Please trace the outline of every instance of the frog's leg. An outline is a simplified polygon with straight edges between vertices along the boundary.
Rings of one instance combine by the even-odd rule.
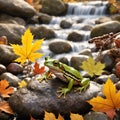
[[[83,78],[80,83],[81,87],[79,87],[75,89],[75,92],[78,91],[81,93],[83,91],[84,91],[89,87],[90,83],[90,79],[88,78]]]
[[[58,91],[57,92],[61,94],[58,96],[60,98],[63,94],[65,99],[66,94],[71,91],[72,88],[74,83],[74,80],[69,77],[65,77],[67,78],[68,81],[69,79],[68,87],[66,88],[62,88]]]

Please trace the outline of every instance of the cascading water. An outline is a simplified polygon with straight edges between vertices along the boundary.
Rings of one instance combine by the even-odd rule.
[[[95,20],[105,15],[106,10],[107,6],[107,2],[96,1],[92,2],[86,2],[82,3],[80,2],[72,3],[68,3],[68,8],[67,13],[66,15],[61,17],[57,17],[53,16],[53,17],[50,24],[46,26],[54,30],[56,34],[56,38],[60,39],[67,40],[67,36],[70,35],[68,34],[74,31],[81,34],[83,37],[83,38],[82,42],[70,42],[72,46],[73,50],[71,54],[79,53],[84,47],[88,43],[86,42],[89,38],[90,34],[90,30],[84,30],[83,28],[86,26],[88,26],[92,28],[95,24]],[[62,29],[60,26],[60,24],[62,20],[70,21],[68,22],[72,23],[72,26],[70,28],[66,29]],[[45,55],[50,55],[50,52],[48,46],[49,42],[47,41],[46,40],[43,46],[43,50],[44,48],[46,52]],[[61,54],[56,56],[58,58],[62,56],[69,55],[67,54]]]

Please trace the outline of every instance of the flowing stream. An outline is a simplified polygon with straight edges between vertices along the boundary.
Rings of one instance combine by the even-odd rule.
[[[92,28],[94,25],[95,27],[95,20],[103,16],[106,16],[105,12],[106,12],[107,7],[107,2],[95,1],[91,2],[87,2],[81,3],[82,2],[76,3],[68,3],[68,7],[67,14],[64,16],[59,17],[53,16],[53,17],[50,24],[46,25],[43,25],[54,30],[56,34],[56,38],[55,39],[59,39],[67,40],[67,36],[70,35],[68,34],[74,31],[83,35],[84,36],[82,42],[70,42],[70,43],[72,47],[72,52],[70,53],[59,54],[55,55],[51,52],[50,53],[49,46],[49,41],[50,43],[53,39],[49,40],[45,40],[42,47],[41,51],[43,52],[44,56],[51,56],[55,58],[59,58],[64,56],[65,57],[70,58],[72,55],[77,54],[83,49],[87,47],[88,45],[87,41],[90,37],[90,30],[85,30],[83,29],[86,25]],[[68,29],[62,29],[60,26],[60,24],[62,20],[66,20],[71,22],[72,24],[72,26]]]

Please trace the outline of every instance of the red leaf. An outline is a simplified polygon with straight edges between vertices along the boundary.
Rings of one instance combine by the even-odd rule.
[[[33,71],[35,75],[38,74],[43,74],[45,71],[45,67],[44,66],[40,67],[40,64],[36,63],[38,62],[35,62]]]

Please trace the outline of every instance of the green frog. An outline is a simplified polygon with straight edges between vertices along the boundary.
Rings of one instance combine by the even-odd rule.
[[[81,86],[77,88],[76,91],[80,90],[79,91],[80,93],[85,90],[87,89],[90,84],[90,79],[88,78],[83,78],[80,73],[80,72],[76,70],[76,69],[65,64],[57,60],[53,59],[49,57],[46,57],[45,60],[44,65],[48,67],[50,72],[63,81],[67,83],[68,83],[68,87],[66,88],[62,88],[58,91],[56,91],[60,94],[59,96],[60,98],[63,94],[65,99],[66,94],[71,91],[71,90],[73,86],[73,85],[77,85]]]

